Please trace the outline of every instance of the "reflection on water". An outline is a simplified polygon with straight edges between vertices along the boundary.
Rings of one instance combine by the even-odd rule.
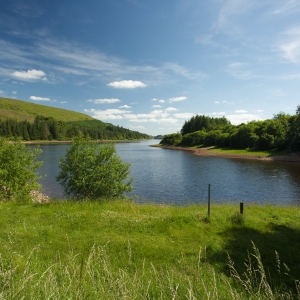
[[[216,202],[231,201],[300,205],[300,164],[278,162],[247,160],[197,156],[187,151],[178,151],[149,147],[149,145],[158,142],[154,140],[149,141],[116,144],[117,151],[123,161],[131,163],[131,175],[134,179],[134,192],[129,195],[137,195],[137,202],[153,202],[183,204],[191,202],[206,202],[207,196],[207,185],[211,183],[211,200]],[[58,162],[60,157],[64,157],[67,149],[71,145],[40,145],[43,152],[38,159],[45,161],[39,171],[41,175],[48,174],[41,181],[46,194],[52,197],[62,197],[63,193],[60,186],[55,179],[59,172]]]

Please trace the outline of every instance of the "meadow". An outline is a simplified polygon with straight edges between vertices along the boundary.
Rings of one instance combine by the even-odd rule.
[[[93,118],[85,114],[72,111],[64,109],[61,109],[49,106],[37,104],[20,100],[6,98],[0,97],[0,120],[5,120],[9,118],[14,119],[18,121],[22,121],[26,120],[32,123],[37,115],[43,116],[52,117],[52,118],[66,122],[78,121],[85,120],[93,120]]]
[[[45,204],[18,205],[10,202],[0,204],[0,299],[300,299],[300,259],[299,255],[300,243],[300,207],[245,205],[243,216],[239,212],[239,204],[230,203],[211,206],[211,214],[208,219],[206,205],[175,206],[144,204],[137,204],[130,201],[90,202],[76,202],[60,200]]]

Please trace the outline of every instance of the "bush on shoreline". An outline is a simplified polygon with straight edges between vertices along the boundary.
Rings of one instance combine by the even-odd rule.
[[[42,164],[40,161],[36,161],[36,157],[41,151],[38,147],[32,148],[28,148],[19,140],[11,142],[7,139],[0,137],[0,201],[9,201],[14,200],[20,203],[27,203],[32,199],[31,191],[39,189],[41,185],[37,182],[39,178],[37,171]]]
[[[132,191],[131,183],[134,179],[128,179],[130,164],[123,162],[116,152],[114,144],[100,144],[92,142],[87,138],[78,137],[73,140],[71,148],[67,150],[65,158],[61,158],[59,166],[62,169],[56,179],[62,186],[66,195],[70,196],[79,200],[88,199],[92,201],[96,201],[100,198],[105,199],[122,197],[124,193]]]

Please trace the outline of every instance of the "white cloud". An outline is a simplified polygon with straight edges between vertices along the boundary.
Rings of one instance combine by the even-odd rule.
[[[261,120],[261,119],[258,115],[250,114],[233,114],[231,115],[226,115],[225,117],[234,125],[238,125],[242,123],[245,123],[250,122],[254,120]]]
[[[181,66],[175,63],[168,63],[164,64],[164,69],[169,70],[176,74],[184,77],[191,80],[198,80],[196,81],[202,80],[207,78],[209,77],[205,74],[201,72],[192,72],[184,67]]]
[[[284,4],[279,8],[275,9],[271,14],[279,14],[292,10],[294,11],[297,10],[297,6],[299,11],[299,4],[297,0],[290,0],[288,1],[281,2]]]
[[[118,107],[120,108],[133,108],[131,106],[127,105],[123,105],[123,106]]]
[[[161,108],[163,106],[159,105],[154,105],[151,107],[156,108]]]
[[[39,4],[33,2],[33,3],[28,4],[23,2],[13,2],[13,3],[11,6],[11,10],[20,15],[23,17],[35,18],[40,16],[46,11],[37,5]]]
[[[2,90],[0,90],[0,94],[4,94],[4,91]]]
[[[217,104],[221,103],[218,101],[213,102],[216,104]]]
[[[248,65],[247,63],[235,62],[234,63],[230,63],[227,68],[227,72],[234,77],[241,80],[247,80],[252,79],[259,76],[254,74],[252,70],[246,69]]]
[[[34,66],[39,65],[44,66],[50,69],[49,74],[42,76],[39,80],[44,79],[53,83],[60,82],[65,82],[72,75],[81,77],[78,84],[107,80],[107,84],[117,88],[127,88],[144,87],[148,85],[161,85],[178,83],[182,76],[190,80],[198,81],[206,76],[199,72],[193,70],[200,69],[195,66],[189,70],[175,63],[156,65],[136,65],[130,64],[127,60],[120,57],[109,55],[101,51],[97,48],[74,42],[72,43],[48,37],[47,39],[43,38],[35,39],[34,43],[30,45],[25,45],[18,43],[9,43],[0,40],[0,56],[7,66],[3,69],[7,70],[13,65],[17,66],[12,70],[8,70],[5,76],[12,76],[14,70],[25,70],[26,65],[26,71]],[[125,80],[123,81],[119,78],[142,78],[148,82],[141,81]],[[27,80],[29,75],[16,73],[18,79]],[[53,72],[53,78],[50,78],[50,72]],[[28,35],[32,37],[33,33]],[[35,78],[30,80],[37,80]]]
[[[228,35],[236,39],[244,36],[244,30],[243,26],[245,22],[242,22],[251,16],[252,18],[253,11],[262,7],[265,6],[268,1],[254,0],[250,1],[246,0],[225,0],[220,2],[222,6],[220,10],[219,9],[219,14],[216,22],[214,25],[218,31],[220,30],[224,32]]]
[[[286,94],[282,89],[278,88],[273,88],[275,89],[269,89],[268,92],[270,93],[272,97],[281,97],[286,96]]]
[[[92,100],[92,99],[86,101],[91,102],[95,104],[109,104],[116,103],[120,102],[120,100],[115,98],[109,98],[111,99],[106,98],[102,99],[96,99]]]
[[[189,119],[196,114],[192,113],[177,113],[173,115],[175,116],[174,117],[182,119]]]
[[[46,97],[31,96],[30,95],[30,100],[39,101],[51,101],[51,99]]]
[[[17,94],[17,91],[12,91],[12,94]]]
[[[169,101],[170,103],[175,102],[183,101],[187,99],[187,97],[184,96],[180,97],[170,98]]]
[[[151,101],[157,101],[159,99],[155,98],[152,98]]]
[[[230,102],[226,100],[222,101],[222,103],[231,104],[235,103],[234,102]]]
[[[215,112],[211,113],[211,115],[218,116],[223,115],[224,117],[225,113],[226,112]]]
[[[300,54],[300,27],[293,27],[286,31],[281,33],[280,40],[278,43],[278,48],[284,58],[294,63],[298,63],[299,62]]]
[[[165,100],[162,99],[157,102],[161,103],[165,103]]]
[[[284,44],[279,45],[279,50],[283,53],[283,57],[295,63],[299,62],[298,61],[298,57],[300,56],[300,39],[296,39],[292,41]]]
[[[164,110],[170,112],[173,111],[178,111],[178,109],[173,107],[169,107]]]
[[[169,116],[169,113],[162,110],[154,110],[149,113],[141,114],[124,114],[123,117],[131,122],[144,123],[156,123],[160,124],[164,123],[171,124],[177,123],[178,120]]]
[[[264,112],[264,110],[254,110],[254,112],[260,113]]]
[[[62,101],[61,104],[65,104],[69,102],[66,101]]]
[[[142,126],[136,126],[130,125],[130,128],[135,129],[145,129],[145,127],[141,125]]]
[[[163,118],[161,119],[160,119],[156,122],[159,124],[166,124],[164,123],[169,124],[174,124],[178,122],[178,120],[174,118]]]
[[[148,86],[147,85],[140,81],[124,80],[122,81],[118,81],[112,82],[106,85],[116,88],[126,88],[130,89],[142,87],[141,88]]]
[[[295,74],[291,74],[281,75],[273,78],[276,78],[274,79],[285,80],[299,80],[300,78],[300,73],[293,73]]]
[[[85,109],[84,112],[91,114],[93,118],[101,120],[118,120],[125,119],[131,122],[138,123],[146,123],[169,124],[176,124],[178,121],[175,117],[170,117],[168,112],[161,110],[154,110],[149,113],[134,114],[130,111],[127,110],[115,109],[99,110],[93,109]]]
[[[85,108],[84,112],[92,114],[92,117],[96,119],[103,120],[108,120],[123,119],[123,115],[127,113],[131,113],[131,111],[116,109],[99,110],[91,109],[90,110],[86,109]]]
[[[248,111],[246,110],[235,110],[235,113],[246,113]]]
[[[21,80],[30,81],[42,80],[44,81],[48,79],[45,77],[46,73],[40,70],[31,69],[33,70],[23,71],[16,71],[12,73],[12,76],[16,77],[16,78]]]

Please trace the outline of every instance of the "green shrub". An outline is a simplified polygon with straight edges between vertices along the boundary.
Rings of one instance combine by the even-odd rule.
[[[73,141],[71,148],[67,152],[65,158],[61,158],[59,166],[61,167],[61,171],[57,177],[57,180],[62,186],[66,195],[70,196],[77,199],[83,199],[88,198],[91,200],[95,200],[101,198],[116,198],[122,196],[124,193],[132,190],[131,184],[133,179],[126,180],[130,172],[129,170],[130,164],[122,162],[119,156],[117,155],[114,144],[98,144],[94,142],[90,142],[87,138],[76,137]]]
[[[182,141],[181,144],[185,146],[194,146],[203,144],[204,139],[206,135],[207,134],[205,130],[198,131],[190,133],[187,134],[182,137]]]
[[[172,145],[176,146],[180,144],[181,144],[182,140],[182,135],[179,133],[175,133],[173,134],[169,134],[164,136],[164,137],[160,143],[160,144],[165,145]]]
[[[19,202],[24,203],[29,202],[30,198],[30,192],[33,190],[38,190],[41,186],[36,182],[39,178],[36,171],[43,163],[36,161],[36,156],[42,151],[38,148],[31,148],[27,147],[19,140],[11,142],[7,139],[0,137],[0,200],[8,201],[13,199]]]

